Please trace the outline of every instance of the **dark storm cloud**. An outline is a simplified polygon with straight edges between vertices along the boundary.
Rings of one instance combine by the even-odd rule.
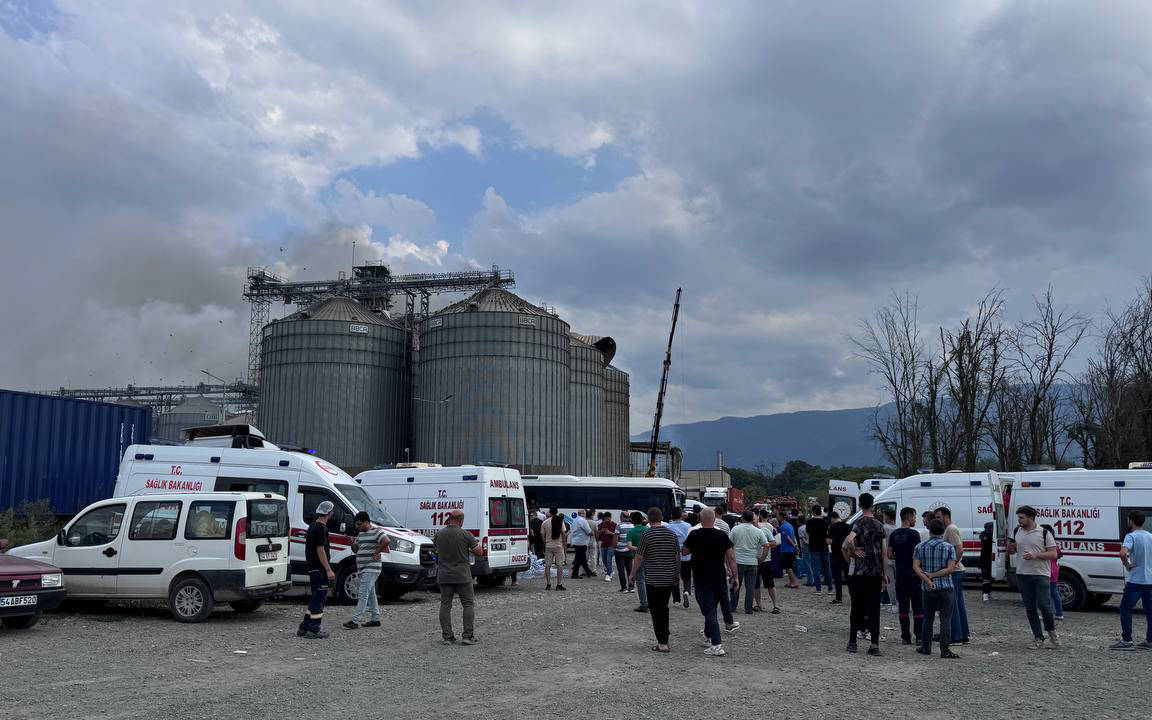
[[[49,23],[8,16],[0,34],[0,134],[8,140],[0,173],[5,258],[0,280],[16,302],[0,309],[0,377],[7,386],[50,386],[78,376],[100,383],[126,382],[125,374],[182,377],[207,364],[243,366],[248,326],[240,293],[245,266],[263,263],[290,277],[329,275],[344,267],[353,238],[363,255],[408,272],[498,264],[516,270],[522,296],[554,305],[578,331],[616,336],[621,366],[633,373],[633,428],[649,423],[675,287],[686,289],[669,406],[671,421],[872,403],[878,397],[844,337],[894,286],[920,292],[925,323],[952,322],[994,283],[1008,288],[1011,316],[1025,313],[1029,295],[1052,283],[1059,299],[1090,315],[1122,300],[1152,259],[1146,198],[1152,183],[1149,10],[1141,3],[844,3],[643,4],[572,7],[464,2],[448,14],[431,6],[379,5],[331,13],[327,7],[208,2],[118,6],[67,1]],[[459,147],[482,163],[487,138],[467,120],[479,111],[501,120],[525,152],[550,151],[587,166],[606,145],[634,159],[640,171],[609,189],[529,212],[507,202],[497,183],[481,198],[460,198],[461,207],[481,207],[465,237],[442,237],[434,208],[402,187],[356,187],[347,171],[419,156],[430,148]],[[171,342],[146,341],[163,325],[175,328]]]

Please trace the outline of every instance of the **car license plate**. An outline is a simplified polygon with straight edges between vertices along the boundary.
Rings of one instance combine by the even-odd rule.
[[[0,598],[0,607],[10,607],[31,606],[37,604],[37,596],[33,595],[29,595],[27,596],[13,596]]]
[[[264,561],[275,561],[279,555],[276,552],[259,552],[259,560]]]

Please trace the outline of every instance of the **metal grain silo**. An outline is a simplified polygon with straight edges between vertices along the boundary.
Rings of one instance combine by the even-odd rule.
[[[425,319],[420,326],[419,356],[413,412],[415,417],[412,459],[456,465],[488,461],[506,463],[532,474],[561,474],[568,464],[568,428],[570,420],[570,357],[568,324],[552,314],[502,289],[486,289]]]
[[[571,408],[569,473],[578,476],[603,476],[608,474],[608,461],[605,393],[606,369],[616,353],[616,344],[613,338],[571,333]]]
[[[629,401],[629,374],[610,365],[605,371],[604,415],[605,429],[605,474],[613,476],[628,476],[631,472],[630,464]]]
[[[604,371],[603,354],[589,342],[590,338],[572,333],[570,345],[570,389],[569,460],[567,470],[569,474],[579,476],[602,476],[605,456],[604,436]]]
[[[183,428],[217,424],[221,422],[223,417],[222,406],[202,396],[189,396],[184,401],[167,412],[155,417],[153,439],[174,442],[183,442]]]
[[[406,403],[408,393],[406,367],[406,334],[399,324],[349,298],[333,297],[266,326],[263,331],[258,426],[272,442],[305,446],[350,472],[402,460],[407,432]]]

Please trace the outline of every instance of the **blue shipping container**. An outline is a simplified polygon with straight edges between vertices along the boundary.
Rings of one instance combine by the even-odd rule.
[[[4,390],[0,390],[0,512],[26,501],[49,500],[55,513],[62,515],[75,514],[91,503],[111,496],[122,456],[129,445],[149,443],[152,411],[148,408]]]

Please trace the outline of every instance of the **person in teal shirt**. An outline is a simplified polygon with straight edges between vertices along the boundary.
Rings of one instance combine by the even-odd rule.
[[[646,516],[638,511],[633,511],[630,516],[634,527],[628,530],[626,537],[633,558],[638,551],[641,537],[648,529]],[[640,605],[635,608],[636,612],[648,612],[648,603],[644,571],[642,567],[637,573],[635,585]]]

